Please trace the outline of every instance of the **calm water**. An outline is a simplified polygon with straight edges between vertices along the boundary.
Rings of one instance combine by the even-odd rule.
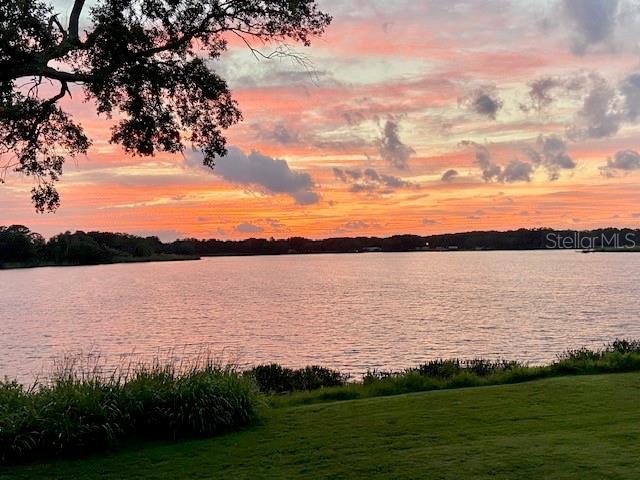
[[[570,251],[541,251],[533,252],[381,253],[375,254],[209,258],[202,261],[0,271],[0,374],[28,381],[62,353],[97,352],[115,363],[124,355],[134,353],[142,357],[195,354],[206,349],[244,364],[273,361],[293,366],[320,364],[359,374],[369,368],[402,368],[434,357],[497,357],[537,362],[548,361],[567,347],[596,346],[616,337],[640,337],[640,254],[580,254]]]

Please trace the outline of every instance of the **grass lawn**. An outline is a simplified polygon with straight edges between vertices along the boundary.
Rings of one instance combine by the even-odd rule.
[[[271,409],[266,412],[262,423],[240,432],[213,439],[168,444],[155,443],[126,448],[108,455],[95,456],[87,459],[0,469],[0,479],[74,478],[130,479],[211,478],[237,479],[348,478],[420,479],[427,478],[554,478],[599,479],[640,478],[640,373],[561,377],[520,384],[438,391],[389,397]]]

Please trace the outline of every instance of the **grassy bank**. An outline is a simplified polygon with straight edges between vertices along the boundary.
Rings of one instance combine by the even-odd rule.
[[[243,431],[212,439],[176,443],[154,443],[80,461],[66,461],[0,470],[0,478],[23,479],[57,478],[102,479],[136,478],[143,479],[188,478],[232,479],[279,478],[313,479],[322,478],[345,479],[373,478],[388,479],[438,478],[443,479],[475,478],[634,479],[640,475],[640,459],[636,453],[640,436],[640,410],[638,404],[640,373],[610,375],[561,377],[520,384],[432,392],[307,406],[272,409],[266,412],[262,422]]]

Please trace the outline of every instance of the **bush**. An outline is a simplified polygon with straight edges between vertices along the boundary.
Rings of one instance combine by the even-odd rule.
[[[214,435],[246,425],[254,418],[259,399],[253,383],[230,369],[206,362],[179,372],[173,365],[156,365],[135,368],[130,375],[103,377],[96,373],[80,374],[74,369],[67,369],[48,384],[26,388],[14,382],[0,382],[0,464],[43,456],[76,455],[109,447],[124,438],[171,440],[186,437]]]
[[[458,359],[437,359],[421,364],[413,370],[423,376],[441,379],[448,379],[465,373],[469,373],[481,377],[485,377],[500,372],[508,371],[525,366],[519,362],[502,360],[494,361],[483,359],[462,360]]]
[[[341,373],[338,371],[318,366],[310,366],[300,369],[294,369],[283,367],[277,364],[267,364],[265,365],[259,365],[245,372],[245,375],[252,377],[255,381],[262,392],[271,393],[283,393],[295,391],[305,391],[314,390],[323,387],[331,387],[344,385],[350,376]]]

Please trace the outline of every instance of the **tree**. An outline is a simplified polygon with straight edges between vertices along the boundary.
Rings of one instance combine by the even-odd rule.
[[[314,0],[100,0],[87,12],[91,28],[81,34],[79,26],[86,0],[74,0],[67,27],[63,26],[52,7],[42,0],[0,0],[0,156],[3,181],[9,169],[35,178],[32,199],[38,212],[54,211],[61,203],[54,185],[61,175],[65,158],[88,152],[90,141],[83,130],[58,104],[70,94],[69,84],[81,85],[87,98],[95,102],[97,112],[108,117],[117,114],[118,121],[112,129],[111,142],[121,144],[125,152],[148,157],[158,151],[181,152],[188,143],[204,152],[204,165],[213,167],[215,157],[226,154],[224,130],[241,120],[241,113],[225,81],[209,65],[226,50],[229,37],[239,38],[258,56],[251,42],[282,42],[272,55],[292,55],[283,45],[288,41],[309,45],[311,37],[323,34],[332,17],[319,10]],[[45,96],[50,84],[56,93]]]
[[[20,225],[12,225],[7,227],[0,225],[0,264],[11,262],[26,262],[34,260],[44,247],[45,243],[44,239],[40,234],[30,231],[27,227]]]

